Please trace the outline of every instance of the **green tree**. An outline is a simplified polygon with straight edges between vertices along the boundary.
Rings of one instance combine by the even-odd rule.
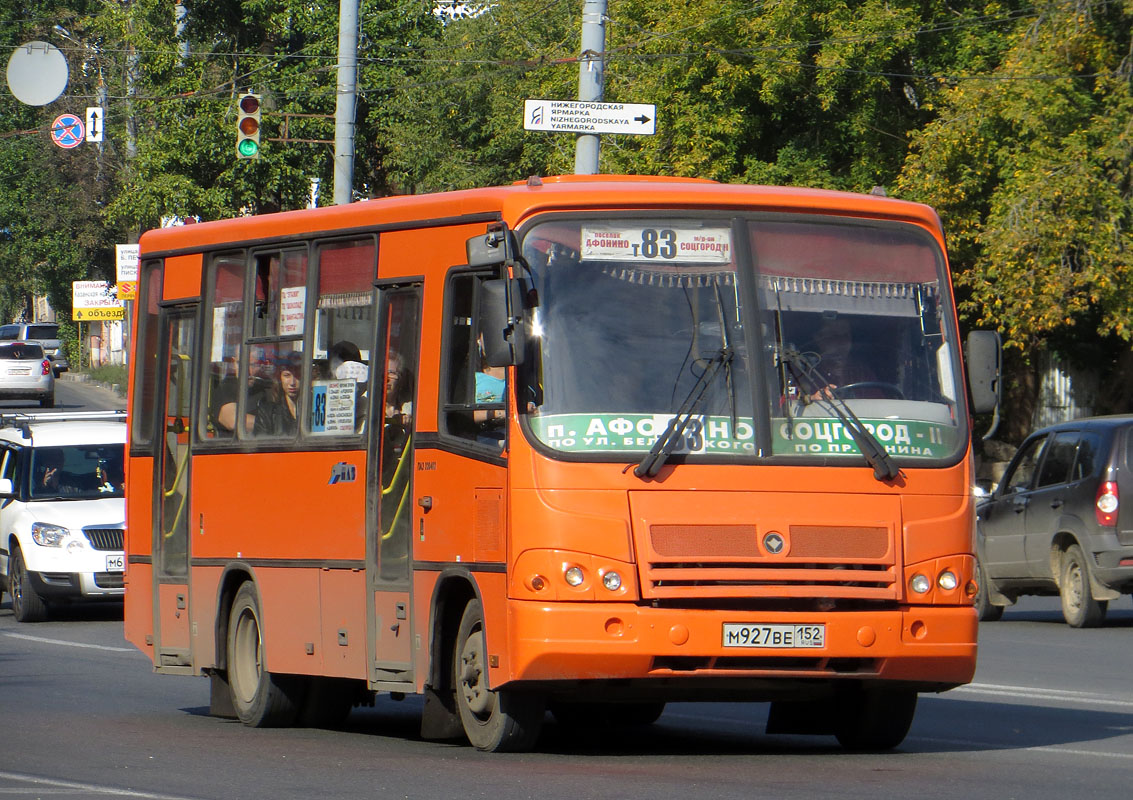
[[[1041,5],[1035,17],[1019,21],[1008,34],[1002,57],[989,74],[961,76],[939,95],[939,117],[916,133],[899,182],[902,193],[934,205],[945,220],[963,315],[974,326],[1000,329],[1014,366],[1007,437],[1016,439],[1026,432],[1036,401],[1036,353],[1048,349],[1079,357],[1089,356],[1117,391],[1102,399],[1104,405],[1126,408],[1130,397],[1128,380],[1113,380],[1127,371],[1113,371],[1133,335],[1133,285],[1130,281],[1131,222],[1131,152],[1130,37],[1133,3],[1064,2]]]
[[[0,220],[0,257],[4,265],[0,304],[6,321],[25,309],[32,294],[44,294],[61,316],[69,316],[72,280],[113,277],[113,246],[118,234],[104,224],[102,213],[111,175],[98,148],[85,144],[69,151],[53,145],[49,131],[52,121],[64,111],[83,117],[86,105],[94,105],[99,75],[98,52],[56,26],[66,26],[95,3],[75,2],[61,10],[56,3],[13,3],[0,1],[0,33],[14,46],[31,41],[47,41],[62,50],[69,64],[69,83],[62,97],[44,106],[27,106],[6,91],[0,99]]]

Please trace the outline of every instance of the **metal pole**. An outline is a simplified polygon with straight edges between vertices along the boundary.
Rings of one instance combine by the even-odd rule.
[[[354,131],[356,99],[358,19],[359,0],[340,0],[337,93],[335,125],[334,184],[334,204],[349,204],[353,198]]]
[[[578,100],[584,102],[602,102],[604,95],[605,22],[607,17],[607,0],[584,0],[582,23]],[[579,134],[576,141],[575,174],[597,174],[599,170],[599,136],[595,134]]]

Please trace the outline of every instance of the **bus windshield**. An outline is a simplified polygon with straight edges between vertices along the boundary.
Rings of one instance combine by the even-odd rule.
[[[524,361],[521,398],[534,437],[554,452],[639,460],[669,428],[679,429],[671,453],[692,460],[728,461],[767,458],[829,463],[861,462],[863,441],[850,428],[861,431],[898,462],[922,465],[953,462],[966,444],[966,423],[958,389],[959,353],[947,285],[943,255],[934,239],[917,226],[843,218],[754,215],[740,221],[706,215],[654,216],[537,222],[524,233],[522,251],[537,299],[527,313],[532,355]]]

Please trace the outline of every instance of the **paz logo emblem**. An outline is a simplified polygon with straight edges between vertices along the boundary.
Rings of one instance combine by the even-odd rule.
[[[785,545],[785,541],[781,534],[774,532],[770,532],[763,537],[763,545],[767,552],[773,555],[781,553]]]

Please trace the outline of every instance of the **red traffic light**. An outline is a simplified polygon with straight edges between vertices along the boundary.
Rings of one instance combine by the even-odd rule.
[[[247,94],[242,96],[239,102],[239,107],[242,112],[246,114],[254,114],[259,111],[260,105],[260,98],[253,94]]]

